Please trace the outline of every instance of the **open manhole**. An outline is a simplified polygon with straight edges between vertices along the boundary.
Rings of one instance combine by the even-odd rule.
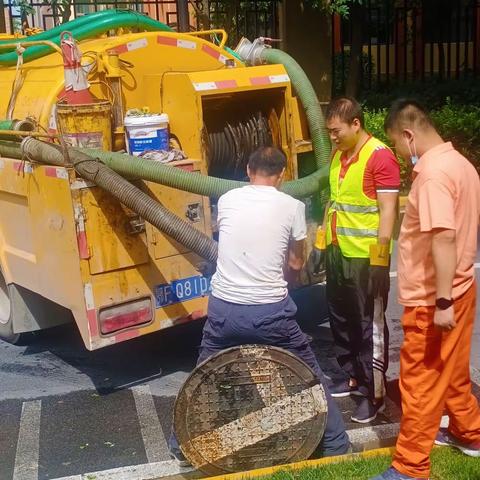
[[[183,385],[176,400],[174,411],[174,425],[181,450],[194,467],[209,475],[215,475],[258,468],[306,459],[312,454],[322,438],[326,422],[327,405],[324,391],[310,368],[302,361],[287,351],[272,346],[248,345],[225,350],[207,360],[194,370]]]

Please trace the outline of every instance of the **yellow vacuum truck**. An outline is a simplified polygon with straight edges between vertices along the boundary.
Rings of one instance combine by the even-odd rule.
[[[252,43],[244,38],[234,51],[224,46],[228,36],[221,29],[183,34],[133,11],[107,11],[88,15],[32,37],[0,39],[0,337],[15,344],[26,333],[74,320],[87,348],[92,350],[205,316],[210,277],[216,258],[215,205],[220,194],[245,182],[245,167],[249,154],[260,145],[277,145],[288,157],[287,181],[281,188],[311,205],[326,181],[326,166],[330,150],[318,101],[308,79],[295,61],[282,51],[271,48],[262,37]],[[82,95],[90,101],[77,103]]]

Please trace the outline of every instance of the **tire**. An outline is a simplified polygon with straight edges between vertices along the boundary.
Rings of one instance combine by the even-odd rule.
[[[15,311],[19,308],[19,304],[14,310],[11,300],[11,290],[12,286],[7,284],[1,270],[0,273],[0,339],[15,345],[24,345],[32,341],[34,334],[30,332],[22,333],[14,333],[13,322],[14,315],[19,312]]]

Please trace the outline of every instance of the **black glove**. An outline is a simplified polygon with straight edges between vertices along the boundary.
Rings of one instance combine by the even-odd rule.
[[[325,257],[326,251],[318,249],[314,247],[311,252],[307,261],[307,266],[306,264],[308,274],[312,277],[318,276],[325,271]]]
[[[369,269],[369,273],[368,294],[373,296],[374,298],[379,297],[387,297],[390,285],[389,268],[390,267],[386,266],[370,265]]]
[[[216,269],[216,263],[214,263],[207,261],[201,261],[203,262],[199,262],[196,266],[196,270],[200,272],[203,276],[208,277],[210,277],[215,273]]]

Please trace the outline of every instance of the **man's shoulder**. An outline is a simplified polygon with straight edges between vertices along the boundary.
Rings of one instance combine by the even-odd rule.
[[[278,199],[281,200],[284,205],[289,205],[292,209],[296,211],[299,207],[304,205],[301,201],[286,193],[279,191],[278,192]]]
[[[232,189],[226,192],[220,196],[219,201],[219,202],[223,202],[243,196],[246,193],[245,186],[244,187],[240,187]]]

